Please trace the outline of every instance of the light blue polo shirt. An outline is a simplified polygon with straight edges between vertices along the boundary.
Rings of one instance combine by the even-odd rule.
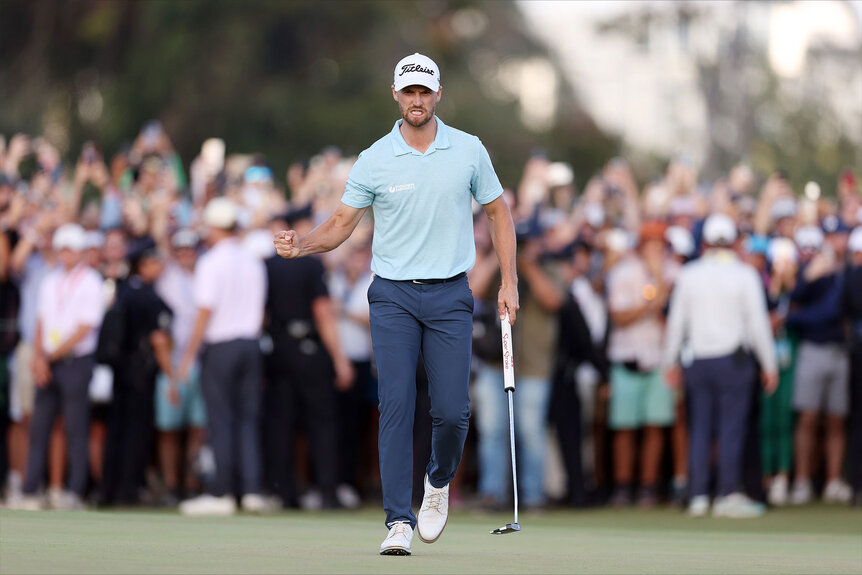
[[[363,151],[349,174],[342,202],[354,208],[372,207],[374,219],[372,272],[391,280],[448,278],[471,269],[475,262],[475,247],[472,222],[472,198],[481,204],[487,204],[501,195],[503,190],[486,150],[477,137],[447,126],[437,117],[437,132],[435,140],[424,154],[408,146],[400,132],[401,119],[396,122],[391,132]]]

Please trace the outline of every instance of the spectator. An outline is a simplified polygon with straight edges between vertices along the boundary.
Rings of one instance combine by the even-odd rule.
[[[65,422],[69,456],[68,493],[62,494],[54,493],[50,498],[54,508],[81,509],[88,478],[89,386],[94,364],[93,354],[97,343],[96,331],[100,325],[103,311],[101,281],[97,273],[81,262],[85,241],[84,230],[76,224],[67,224],[57,229],[53,237],[53,247],[63,268],[53,272],[40,285],[32,367],[37,388],[30,434],[27,471],[20,508],[37,510],[43,504],[36,496],[44,473],[50,433],[55,418],[61,409]]]
[[[215,455],[216,471],[214,480],[204,495],[182,502],[180,512],[190,515],[230,515],[236,512],[235,492],[242,495],[241,504],[245,511],[260,512],[266,508],[261,493],[261,466],[259,437],[262,365],[259,343],[266,292],[266,274],[263,264],[243,249],[236,238],[238,210],[233,202],[225,198],[216,198],[207,205],[204,217],[211,249],[200,259],[195,270],[194,289],[197,312],[193,333],[175,376],[179,382],[187,380],[201,345],[205,345],[201,357],[201,382],[207,413],[207,433]]]
[[[162,502],[167,505],[176,505],[181,495],[193,493],[199,486],[193,470],[192,463],[203,445],[206,414],[200,381],[200,367],[197,358],[190,369],[188,379],[181,381],[169,376],[176,373],[190,341],[194,327],[196,311],[194,300],[194,270],[197,259],[198,235],[188,229],[181,229],[172,236],[173,257],[168,260],[164,271],[155,283],[156,292],[172,311],[171,337],[172,347],[170,372],[161,371],[157,377],[155,396],[155,421],[158,432],[158,448],[162,477],[168,491]],[[188,434],[186,446],[181,446],[181,436],[184,429]],[[185,472],[185,478],[181,486],[180,475],[181,467]],[[180,467],[181,459],[186,463]]]
[[[637,499],[638,506],[648,508],[657,504],[657,482],[664,444],[664,428],[672,425],[674,418],[674,400],[672,392],[663,382],[661,364],[664,324],[663,310],[668,300],[679,266],[667,257],[665,246],[665,225],[649,221],[641,230],[638,254],[629,254],[608,273],[608,301],[611,323],[608,357],[612,364],[610,374],[611,395],[609,427],[614,430],[614,473],[615,489],[611,502],[615,507],[631,504],[637,433],[643,427],[643,435],[640,453],[640,487]]]
[[[354,370],[339,341],[336,315],[325,282],[325,270],[320,257],[285,259],[276,254],[266,260],[267,286],[266,310],[268,318],[267,331],[273,342],[273,351],[270,357],[271,404],[276,410],[268,424],[275,432],[276,443],[271,447],[272,486],[285,504],[295,500],[294,492],[296,461],[294,447],[296,423],[300,420],[309,440],[316,481],[324,508],[337,508],[336,489],[338,482],[338,450],[336,389],[343,392],[353,387]],[[294,226],[301,235],[313,229],[310,209],[290,212],[280,223]],[[315,497],[309,500],[316,508]]]
[[[848,231],[842,221],[831,215],[823,223],[826,241],[822,249],[801,271],[799,280],[791,296],[798,308],[787,316],[787,325],[798,330],[800,340],[794,386],[793,406],[798,413],[795,437],[796,474],[791,499],[792,504],[806,504],[812,499],[812,470],[818,419],[821,412],[826,414],[826,483],[822,498],[827,502],[848,502],[852,496],[851,488],[841,478],[846,442],[845,424],[849,408],[849,357],[845,340],[841,303],[843,289]]]
[[[678,387],[682,381],[680,350],[684,341],[688,342],[694,359],[685,368],[685,386],[689,399],[690,443],[690,495],[689,514],[696,517],[705,515],[709,509],[710,454],[714,426],[718,436],[718,494],[713,511],[717,516],[740,517],[758,516],[764,512],[763,507],[739,493],[743,450],[756,368],[748,349],[754,353],[761,365],[764,387],[771,392],[777,384],[775,352],[761,282],[752,268],[740,262],[730,248],[736,239],[736,229],[732,219],[722,214],[713,214],[705,221],[703,238],[708,250],[700,260],[686,265],[678,278],[671,302],[666,335],[665,364],[670,366],[666,376],[670,386]]]
[[[20,340],[15,349],[11,376],[10,401],[11,426],[9,430],[10,473],[7,498],[12,502],[20,498],[25,475],[29,438],[29,431],[34,405],[36,387],[31,366],[33,358],[40,286],[44,278],[60,265],[51,244],[56,218],[53,212],[45,210],[28,221],[16,222],[14,227],[18,230],[18,241],[11,254],[9,265],[12,279],[17,285],[20,298],[18,325]],[[63,460],[62,429],[51,432],[56,438],[51,444],[55,453],[50,461]],[[63,465],[53,472],[55,486],[62,485]]]
[[[355,375],[354,385],[345,390],[337,390],[339,445],[338,449],[339,483],[336,493],[338,502],[344,507],[353,508],[359,506],[359,461],[363,424],[373,412],[375,418],[377,401],[376,380],[372,372],[372,355],[369,308],[366,294],[374,275],[370,271],[371,247],[367,241],[360,240],[348,243],[343,264],[329,275],[328,287],[337,317],[339,341],[346,355],[352,364]]]
[[[851,382],[850,439],[847,460],[849,464],[849,474],[854,495],[853,504],[857,507],[862,506],[862,226],[857,226],[851,234],[848,242],[851,268],[848,272],[844,288],[844,310],[849,321],[852,345],[851,350]]]
[[[797,260],[797,250],[793,242],[785,238],[775,238],[770,244],[768,253],[772,271],[768,280],[768,299],[771,309],[770,313],[776,345],[776,354],[779,372],[778,385],[774,394],[764,393],[762,397],[761,441],[762,465],[769,487],[768,500],[771,505],[780,506],[787,504],[789,493],[789,478],[792,467],[793,441],[793,410],[792,406],[793,384],[797,360],[798,337],[793,330],[787,328],[786,320],[790,307],[790,295],[795,287],[798,267]]]
[[[154,285],[164,269],[162,258],[152,246],[132,256],[133,275],[118,296],[115,306],[122,326],[122,361],[114,363],[114,387],[109,418],[109,430],[105,452],[106,463],[102,488],[103,503],[138,504],[145,485],[145,473],[154,429],[155,383],[158,370],[172,375],[170,347],[171,310],[156,293]]]
[[[563,281],[559,262],[541,259],[542,238],[521,238],[518,255],[520,320],[513,325],[513,336],[516,371],[516,385],[520,399],[515,404],[515,419],[519,421],[516,431],[519,440],[517,444],[523,453],[519,482],[521,501],[525,508],[540,508],[545,505],[544,482],[544,470],[547,447],[547,421],[551,387],[551,378],[557,339],[555,317],[564,301]],[[489,505],[501,505],[507,498],[508,432],[506,398],[503,392],[503,372],[502,363],[484,366],[474,384],[473,394],[476,400],[479,461],[479,491]]]

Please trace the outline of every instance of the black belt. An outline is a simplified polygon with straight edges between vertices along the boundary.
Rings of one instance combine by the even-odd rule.
[[[448,278],[436,279],[423,279],[403,280],[399,280],[406,282],[423,285],[431,285],[445,283],[455,281],[460,279],[466,276],[466,272],[462,272],[454,276]]]

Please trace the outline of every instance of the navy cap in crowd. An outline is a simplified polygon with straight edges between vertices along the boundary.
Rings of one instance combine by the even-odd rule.
[[[821,222],[821,226],[824,234],[834,234],[838,233],[849,234],[851,230],[838,216],[832,214],[825,216]]]

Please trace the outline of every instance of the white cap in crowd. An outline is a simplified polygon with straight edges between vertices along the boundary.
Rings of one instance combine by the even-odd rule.
[[[221,229],[230,229],[237,225],[238,217],[238,209],[236,205],[232,200],[223,197],[219,197],[211,200],[205,208],[203,216],[204,222],[208,226]]]
[[[439,89],[440,85],[440,75],[438,66],[429,58],[417,52],[400,60],[396,66],[394,72],[394,79],[393,84],[396,91],[399,91],[408,86],[415,85],[421,85],[427,87],[436,93]]]
[[[703,232],[703,238],[706,243],[713,245],[731,245],[736,239],[737,235],[737,231],[735,223],[727,214],[717,213],[709,216],[704,223]]]
[[[854,228],[849,237],[848,242],[848,249],[852,252],[862,253],[862,225],[861,225]]]
[[[199,242],[199,237],[193,230],[187,229],[181,229],[176,231],[172,237],[172,246],[177,249],[182,248],[196,248]]]
[[[824,239],[823,231],[817,226],[810,226],[803,226],[797,229],[794,235],[794,239],[796,244],[800,250],[818,250],[822,246]]]
[[[675,254],[685,257],[690,257],[694,252],[695,246],[693,236],[689,230],[680,226],[669,226],[665,233],[665,237]]]
[[[52,243],[54,250],[69,249],[76,252],[83,251],[87,246],[85,230],[80,225],[73,223],[61,225],[54,233]]]
[[[790,217],[795,217],[797,213],[797,204],[795,200],[791,198],[781,198],[774,203],[771,210],[771,216],[774,222],[783,218]]]

